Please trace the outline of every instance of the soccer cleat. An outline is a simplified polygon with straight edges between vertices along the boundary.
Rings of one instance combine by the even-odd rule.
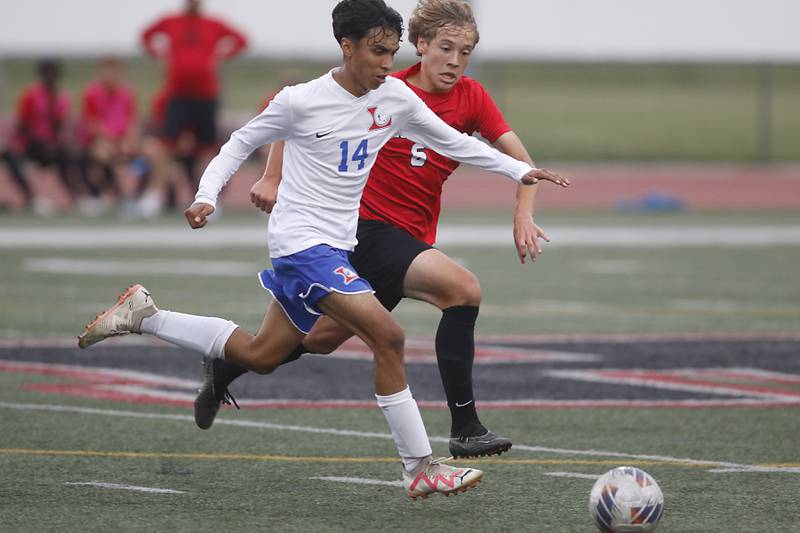
[[[498,455],[509,450],[512,446],[512,442],[508,439],[497,435],[492,432],[487,430],[485,434],[477,436],[462,436],[450,438],[449,443],[449,449],[452,456],[458,458],[465,458],[485,456]]]
[[[440,493],[447,496],[464,492],[469,488],[474,488],[483,476],[483,471],[475,469],[455,467],[443,464],[446,459],[433,459],[429,457],[422,461],[418,467],[411,472],[403,470],[403,482],[408,496],[415,500],[419,497],[425,499],[432,493]]]
[[[78,344],[80,348],[86,348],[109,337],[125,335],[131,333],[141,334],[140,326],[143,319],[155,314],[158,310],[150,294],[143,286],[137,284],[128,288],[119,296],[116,304],[99,315],[87,325],[83,333],[78,338]]]
[[[211,358],[204,359],[205,370],[205,380],[202,386],[199,390],[194,402],[194,414],[196,425],[201,429],[207,429],[211,427],[222,403],[229,405],[233,404],[239,410],[238,404],[225,385],[216,382],[214,369],[217,359]]]

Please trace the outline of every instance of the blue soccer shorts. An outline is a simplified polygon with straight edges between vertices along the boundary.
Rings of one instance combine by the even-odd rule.
[[[319,300],[333,292],[347,294],[374,293],[371,285],[357,274],[349,260],[349,252],[322,244],[287,256],[272,259],[273,270],[264,270],[259,273],[259,278],[263,287],[272,294],[296,328],[302,332],[307,334],[323,312],[316,306]]]

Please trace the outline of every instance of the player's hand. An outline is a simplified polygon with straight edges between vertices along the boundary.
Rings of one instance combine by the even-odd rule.
[[[517,251],[521,264],[525,264],[526,257],[530,257],[531,261],[535,262],[542,253],[541,239],[550,243],[550,237],[536,224],[530,216],[516,216],[514,222],[514,239]]]
[[[250,193],[250,198],[252,203],[261,210],[270,214],[276,203],[278,187],[280,179],[276,177],[269,176],[265,174],[262,178],[257,181],[251,188]]]
[[[570,185],[570,181],[566,178],[554,172],[547,169],[540,168],[532,171],[522,177],[521,182],[526,185],[534,185],[541,181],[548,181],[565,188]]]
[[[214,206],[202,202],[193,204],[183,212],[191,228],[196,229],[204,227],[208,223],[208,218],[215,210]]]

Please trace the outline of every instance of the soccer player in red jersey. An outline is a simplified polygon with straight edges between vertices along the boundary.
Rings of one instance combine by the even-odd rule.
[[[207,152],[216,150],[217,131],[216,118],[218,106],[219,85],[217,73],[218,62],[229,59],[239,54],[248,44],[243,34],[220,20],[201,14],[201,0],[186,0],[186,7],[183,13],[165,17],[155,22],[144,30],[141,37],[142,46],[152,56],[164,59],[166,66],[166,91],[169,96],[162,136],[168,143],[175,143],[186,129],[194,134],[196,143]]]
[[[398,138],[389,141],[381,151],[362,195],[356,247],[350,259],[359,274],[370,282],[380,302],[391,311],[404,296],[431,303],[443,312],[435,340],[438,364],[452,418],[450,448],[452,456],[496,455],[511,448],[511,441],[484,428],[477,415],[473,392],[474,329],[482,294],[477,276],[434,248],[443,183],[460,164],[408,139]],[[470,5],[463,0],[420,0],[409,22],[409,41],[416,46],[420,62],[393,75],[402,80],[444,121],[466,134],[478,132],[502,152],[533,165],[532,159],[485,89],[477,81],[463,75],[479,36]],[[514,239],[520,261],[536,260],[541,252],[540,239],[550,239],[533,221],[536,187],[519,186],[514,219]],[[244,371],[232,364],[216,359],[207,371],[207,379],[195,402],[196,420],[201,427],[209,427],[227,391],[227,385]],[[329,354],[353,334],[328,317],[322,317],[297,349],[287,359],[287,363],[308,352]],[[280,176],[282,147],[275,143],[265,176],[251,189],[251,199],[260,208],[268,212],[275,203]]]

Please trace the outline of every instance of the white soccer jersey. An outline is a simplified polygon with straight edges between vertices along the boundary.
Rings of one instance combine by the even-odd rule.
[[[219,192],[232,175],[254,150],[265,144],[285,139],[282,180],[278,192],[278,200],[269,220],[268,241],[271,258],[283,257],[319,244],[327,244],[338,249],[351,250],[355,247],[359,205],[363,189],[378,152],[390,138],[400,133],[450,158],[505,175],[517,181],[532,169],[529,165],[503,154],[474,138],[453,129],[432,112],[417,95],[400,80],[390,76],[382,86],[357,98],[334,80],[332,71],[316,80],[283,89],[262,113],[234,133],[204,172],[195,201],[215,205]]]

